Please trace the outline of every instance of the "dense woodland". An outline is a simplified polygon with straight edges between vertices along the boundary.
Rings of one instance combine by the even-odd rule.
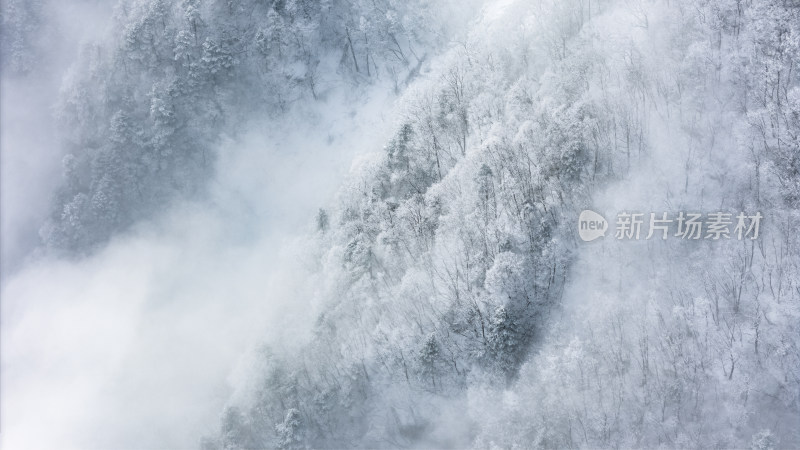
[[[324,205],[298,252],[310,268],[306,278],[320,309],[311,339],[286,345],[272,341],[260,346],[256,389],[221,412],[220,427],[197,439],[203,449],[299,448],[568,447],[794,448],[800,445],[800,254],[797,236],[800,202],[800,3],[795,0],[548,0],[477,4],[426,1],[266,0],[130,0],[117,5],[113,40],[84,47],[64,86],[58,106],[66,152],[63,183],[41,235],[47,251],[72,258],[91,253],[115,235],[167,208],[174,200],[201,196],[214,173],[220,133],[236,134],[244,117],[288,115],[297,102],[320,103],[333,89],[359,90],[382,83],[395,91],[402,112],[393,137],[352,171],[333,204]],[[574,232],[579,211],[596,206],[647,211],[759,211],[766,218],[757,240],[634,242],[581,243]],[[4,56],[15,71],[33,70],[35,51],[25,49],[27,35],[35,32],[36,3],[10,1],[4,15]],[[453,24],[455,16],[469,22],[466,32]]]
[[[122,1],[116,7],[110,42],[86,43],[66,80],[57,107],[63,129],[65,184],[54,203],[53,217],[40,231],[47,247],[78,255],[105,243],[110,236],[162,208],[177,197],[198,196],[214,172],[215,144],[223,132],[234,133],[243,120],[257,114],[280,114],[305,97],[317,99],[339,85],[368,84],[377,77],[393,80],[397,91],[407,84],[426,57],[426,51],[448,33],[438,14],[447,14],[447,9],[415,2],[286,1]],[[45,11],[42,2],[10,1],[4,13],[4,54],[10,70],[24,73],[35,69],[40,18]]]

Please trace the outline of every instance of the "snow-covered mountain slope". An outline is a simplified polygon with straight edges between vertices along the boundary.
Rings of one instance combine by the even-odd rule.
[[[332,210],[321,213],[317,235],[309,238],[310,261],[320,261],[311,278],[321,310],[312,337],[289,350],[279,341],[257,351],[255,378],[224,412],[221,434],[206,441],[208,448],[398,446],[690,447],[793,446],[799,441],[793,424],[798,420],[798,299],[795,237],[798,146],[798,7],[781,3],[577,2],[505,2],[487,8],[467,39],[441,58],[425,81],[404,97],[404,119],[384,151],[355,171]],[[577,240],[577,214],[584,208],[597,209],[613,221],[618,212],[761,212],[765,225],[758,240],[618,240],[610,233],[603,242],[584,243]]]
[[[800,191],[800,4],[779,0],[566,0],[461,2],[457,1],[122,1],[106,41],[86,47],[66,81],[58,111],[65,126],[65,181],[43,231],[47,250],[3,287],[3,373],[5,398],[23,412],[5,419],[4,445],[89,447],[320,448],[654,447],[791,448],[800,444],[800,300],[797,228]],[[702,217],[731,212],[730,237],[683,239],[672,222],[668,238],[646,237],[651,214],[699,213]],[[611,225],[604,238],[586,243],[578,237],[578,216],[586,208],[602,214]],[[642,237],[617,239],[617,218],[623,212],[644,214]],[[738,212],[763,217],[759,234],[738,238],[733,227]],[[50,434],[34,435],[38,411],[49,403]],[[70,405],[87,405],[73,416]]]

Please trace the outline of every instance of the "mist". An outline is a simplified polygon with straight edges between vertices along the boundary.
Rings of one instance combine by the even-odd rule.
[[[45,45],[41,59],[51,70],[37,77],[3,76],[3,148],[2,418],[2,447],[12,448],[192,448],[217,426],[219,414],[241,381],[249,378],[249,353],[266,341],[304,340],[314,316],[311,287],[305,285],[308,258],[296,241],[312,229],[318,208],[331,202],[337,188],[358,156],[381,148],[393,125],[392,106],[395,96],[386,84],[356,93],[348,89],[330,93],[324,104],[301,102],[282,118],[251,118],[234,137],[223,137],[217,151],[222,155],[205,198],[175,202],[165,211],[118,236],[96,254],[77,260],[31,254],[39,244],[38,232],[63,171],[53,110],[61,79],[69,68],[69,58]],[[80,5],[52,13],[57,24],[48,23],[73,55],[79,43],[97,38],[75,23],[107,23],[105,5]]]
[[[799,201],[800,9],[784,2],[620,1],[391,1],[359,2],[176,0],[8,2],[4,5],[0,121],[0,448],[148,449],[377,448],[793,448],[800,440],[795,424],[800,416],[800,326],[796,226]],[[681,237],[682,222],[672,220],[662,240],[645,234],[652,214],[684,214],[731,214],[723,239]],[[609,223],[608,233],[591,243],[578,234],[578,216],[587,209]],[[619,232],[629,212],[645,217],[642,238]],[[738,212],[751,219],[763,216],[760,232],[734,228]]]

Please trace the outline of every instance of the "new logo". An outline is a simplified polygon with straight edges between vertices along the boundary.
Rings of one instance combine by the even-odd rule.
[[[605,233],[608,228],[608,223],[602,215],[590,210],[583,210],[579,216],[579,225],[578,229],[580,238],[584,241],[591,241],[600,237],[604,237]]]

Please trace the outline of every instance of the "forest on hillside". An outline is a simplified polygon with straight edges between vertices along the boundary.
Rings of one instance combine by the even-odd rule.
[[[73,10],[50,0],[8,0],[2,4],[0,51],[4,92],[41,92],[41,107],[3,100],[3,159],[24,151],[21,135],[45,133],[29,125],[10,137],[7,125],[25,123],[22,110],[53,118],[41,162],[3,164],[5,175],[18,167],[31,179],[52,180],[28,194],[13,173],[3,183],[3,241],[29,242],[19,254],[3,253],[3,343],[3,446],[26,448],[165,448],[239,449],[292,448],[795,448],[800,446],[800,171],[800,2],[793,0],[122,0],[103,10],[95,0],[73,0]],[[609,221],[609,231],[592,243],[579,236],[579,217],[586,209]],[[79,36],[63,17],[85,17],[98,25],[93,37]],[[38,410],[57,404],[43,431],[33,432]],[[695,237],[686,234],[684,216],[706,219]],[[642,235],[619,231],[638,213],[643,218]],[[42,204],[32,219],[12,220],[29,204]],[[68,40],[72,54],[54,56],[54,40]],[[79,383],[77,394],[42,395]],[[127,409],[122,425],[103,417]],[[85,366],[102,360],[102,371]]]

